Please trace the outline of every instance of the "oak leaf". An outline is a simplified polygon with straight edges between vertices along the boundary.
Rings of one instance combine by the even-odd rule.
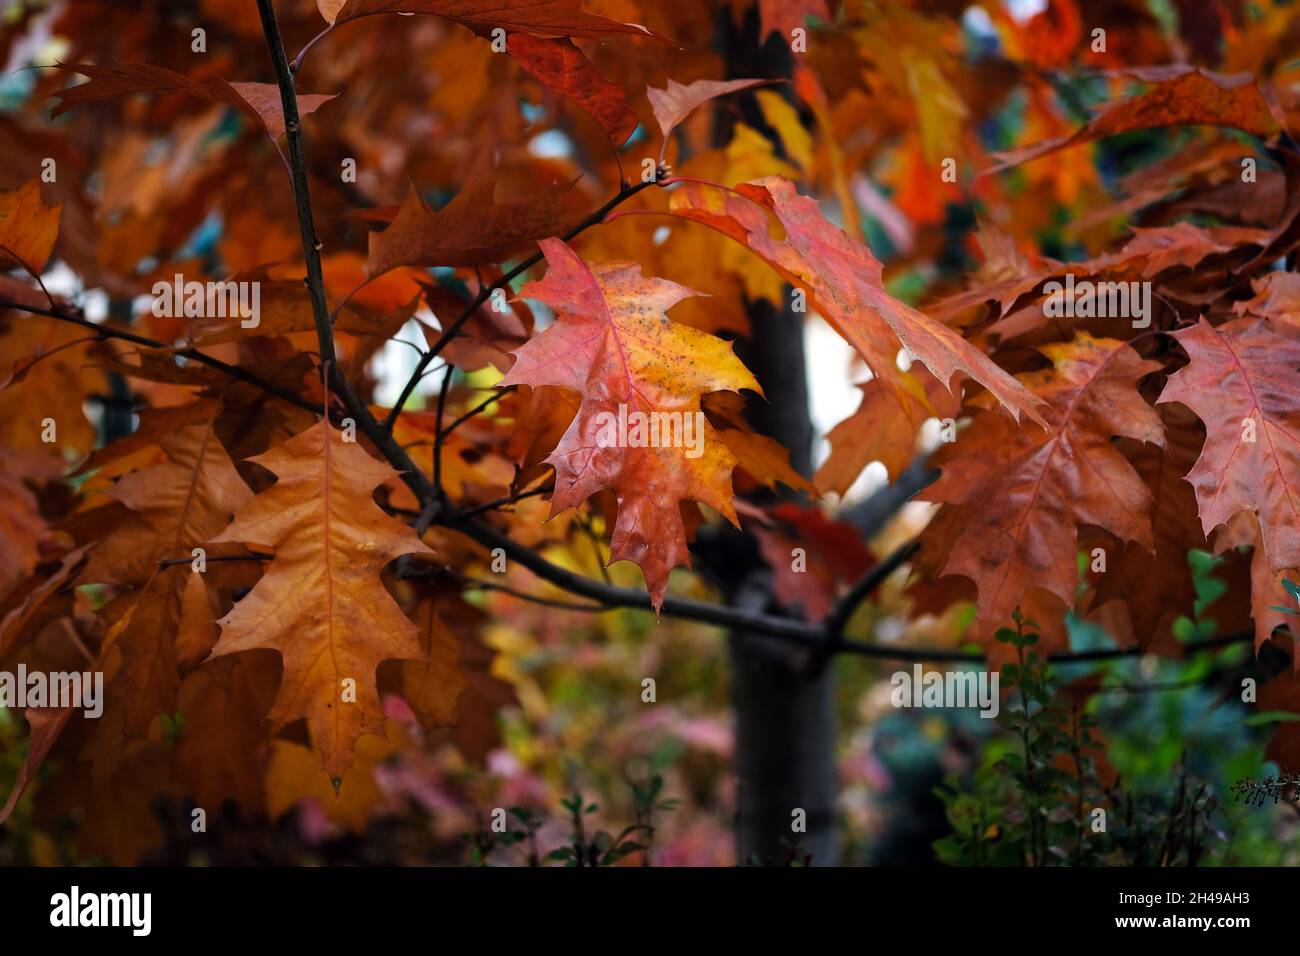
[[[19,450],[0,447],[0,599],[6,596],[14,582],[34,568],[51,534],[41,513],[38,500],[27,482],[52,480],[62,476],[63,466],[57,457],[34,450]],[[0,635],[5,630],[0,623]],[[5,645],[0,637],[0,649]]]
[[[934,460],[944,471],[937,483],[921,494],[925,499],[961,507],[963,519],[942,571],[974,580],[979,592],[977,617],[983,639],[1007,623],[1030,587],[1039,586],[1072,607],[1078,582],[1076,544],[1079,525],[1096,525],[1151,552],[1154,546],[1150,518],[1151,492],[1130,463],[1114,448],[1112,437],[1125,436],[1161,446],[1165,438],[1160,417],[1135,388],[1138,379],[1161,366],[1140,357],[1127,343],[1078,333],[1073,342],[1047,345],[1039,350],[1053,362],[1052,368],[1022,374],[1019,379],[1035,394],[1050,399],[1047,429],[1012,429],[1006,418],[981,409],[954,445],[944,447]]]
[[[1241,547],[1251,548],[1249,571],[1249,616],[1253,623],[1255,632],[1254,644],[1257,651],[1268,641],[1272,639],[1277,628],[1293,626],[1296,612],[1279,604],[1279,600],[1290,604],[1290,594],[1286,582],[1300,580],[1300,567],[1276,566],[1263,546],[1259,520],[1253,512],[1238,512],[1213,538],[1213,553],[1221,555]],[[1205,612],[1218,621],[1216,608]],[[1293,657],[1293,669],[1300,671],[1300,662]]]
[[[623,87],[604,78],[583,52],[568,38],[542,38],[520,33],[509,40],[508,49],[511,56],[526,70],[547,87],[571,99],[596,120],[609,137],[614,147],[623,146],[638,126],[637,117],[628,106]]]
[[[837,424],[826,436],[832,449],[813,477],[820,491],[835,491],[843,496],[871,462],[879,460],[895,478],[908,468],[917,454],[917,442],[923,426],[931,418],[953,418],[959,409],[960,402],[923,368],[914,368],[906,372],[891,372],[887,378],[875,377],[857,386],[863,392],[860,406],[851,416]]]
[[[1099,114],[1073,133],[1066,136],[998,154],[995,171],[1018,165],[1068,147],[1127,132],[1168,126],[1197,125],[1227,127],[1260,136],[1269,136],[1281,129],[1275,110],[1257,81],[1247,74],[1224,75],[1186,66],[1171,66],[1129,71],[1135,78],[1151,83],[1151,88],[1141,93],[1104,104]]]
[[[762,79],[747,79],[720,81],[701,79],[685,85],[669,78],[665,89],[647,88],[646,94],[665,142],[660,153],[661,161],[671,132],[694,110],[706,102],[719,96],[772,82]]]
[[[40,275],[50,258],[58,233],[62,204],[47,206],[41,198],[39,178],[30,180],[15,190],[0,191],[0,260],[13,259],[32,275]]]
[[[770,489],[776,490],[778,481],[792,489],[816,496],[817,488],[794,469],[790,462],[790,452],[773,439],[754,430],[744,417],[745,398],[736,392],[714,392],[705,396],[701,405],[721,438],[736,458],[739,466],[751,477]]]
[[[0,353],[0,444],[15,449],[61,450],[78,457],[92,447],[96,433],[83,411],[83,394],[91,394],[104,387],[105,377],[99,369],[89,367],[91,355],[97,354],[92,332],[38,316],[22,316],[10,312],[13,317],[6,323],[0,320]],[[48,423],[53,421],[56,444],[45,442]]]
[[[1151,514],[1154,548],[1152,552],[1132,543],[1109,557],[1104,573],[1097,575],[1097,605],[1113,600],[1121,602],[1126,609],[1134,640],[1139,647],[1172,651],[1176,645],[1172,627],[1178,615],[1194,616],[1197,593],[1188,556],[1190,549],[1207,549],[1207,540],[1197,519],[1194,489],[1185,479],[1202,448],[1204,432],[1194,414],[1174,402],[1158,407],[1165,427],[1166,440],[1163,448],[1124,437],[1115,444],[1146,483],[1154,500]]]
[[[544,37],[579,37],[594,39],[620,34],[655,36],[653,32],[638,24],[624,23],[584,11],[581,0],[531,0],[527,3],[502,4],[499,0],[317,0],[318,9],[325,20],[335,26],[366,16],[398,13],[438,15],[462,24],[480,35],[489,35],[494,28],[501,28],[510,33],[521,33]]]
[[[56,68],[88,77],[89,81],[57,92],[59,102],[52,112],[55,117],[77,106],[132,93],[178,93],[234,107],[259,121],[274,142],[286,132],[279,87],[273,84],[228,81],[218,78],[200,82],[165,68],[143,63],[122,63],[106,66],[83,63],[57,64]],[[298,93],[299,116],[309,115],[338,95]]]
[[[1186,478],[1195,490],[1201,524],[1207,536],[1245,511],[1258,520],[1259,543],[1268,566],[1253,573],[1257,582],[1300,566],[1300,410],[1296,403],[1296,369],[1300,367],[1300,339],[1286,325],[1276,326],[1269,319],[1244,317],[1216,327],[1203,318],[1197,325],[1171,333],[1190,358],[1189,364],[1170,377],[1158,401],[1183,403],[1205,424],[1206,438],[1201,454]]]
[[[387,659],[419,660],[422,656],[418,633],[383,586],[379,575],[386,564],[404,554],[431,553],[410,528],[385,514],[373,501],[373,490],[394,475],[392,468],[374,459],[324,421],[252,460],[274,473],[279,480],[237,513],[234,522],[216,541],[237,541],[275,553],[259,583],[219,622],[222,630],[212,657],[263,647],[279,651],[285,665],[278,695],[269,717],[276,729],[305,716],[326,772],[337,780],[351,764],[355,740],[364,733],[381,733],[384,719],[375,683],[378,664]],[[355,690],[355,700],[346,700],[345,681]]]
[[[605,488],[617,494],[619,509],[611,543],[611,560],[631,560],[642,568],[655,608],[662,605],[671,568],[690,564],[680,504],[688,499],[705,503],[735,523],[730,476],[737,460],[704,417],[700,399],[710,391],[760,390],[757,382],[722,339],[670,322],[664,312],[693,291],[668,280],[642,277],[639,264],[618,261],[589,267],[558,238],[540,242],[549,266],[546,276],[525,286],[520,295],[540,299],[557,313],[556,323],[516,351],[516,363],[500,385],[560,386],[582,393],[582,405],[548,461],[557,470],[551,515],[578,505]],[[606,430],[621,417],[630,422],[633,416],[666,413],[680,421],[676,444],[685,445],[685,426],[697,427],[698,449],[682,447],[621,447],[607,440]]]
[[[734,192],[694,183],[683,184],[672,196],[669,209],[678,216],[706,224],[750,248],[793,285],[808,290],[821,315],[858,351],[879,384],[889,413],[918,423],[931,413],[920,386],[903,378],[896,362],[900,348],[907,348],[949,391],[959,370],[986,387],[1017,417],[1022,412],[1037,421],[1043,421],[1036,408],[1043,403],[957,332],[892,297],[883,288],[882,266],[868,248],[822,218],[814,200],[798,195],[792,183],[776,176],[739,186]],[[775,213],[785,229],[785,240],[771,237],[766,209]],[[885,441],[875,445],[873,457],[889,457]]]
[[[111,493],[129,512],[93,549],[82,576],[84,581],[132,586],[106,606],[100,615],[104,636],[96,666],[105,672],[106,692],[111,706],[121,707],[121,726],[112,732],[103,720],[95,729],[94,749],[101,755],[118,753],[128,739],[142,739],[156,715],[175,713],[181,680],[177,641],[193,549],[204,546],[207,557],[216,557],[223,549],[211,546],[234,513],[253,497],[214,432],[212,420],[184,427],[160,441],[167,460],[121,478]],[[218,579],[236,571],[231,562],[213,562],[204,576]],[[161,561],[182,558],[185,563],[163,567]]]
[[[464,186],[443,209],[431,211],[412,187],[392,222],[384,231],[369,235],[368,274],[374,278],[400,266],[475,266],[497,263],[555,231],[565,207],[565,187],[543,190],[523,199],[499,203],[496,199],[497,177],[487,174]]]

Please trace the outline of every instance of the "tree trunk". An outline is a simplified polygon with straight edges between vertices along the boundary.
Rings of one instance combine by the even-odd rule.
[[[827,666],[814,676],[803,675],[787,649],[767,639],[731,634],[732,694],[736,720],[736,764],[738,799],[735,831],[737,862],[782,863],[810,858],[811,865],[836,865],[839,861],[839,843],[835,812],[836,780],[833,669]]]
[[[809,671],[807,650],[735,631],[729,637],[736,730],[737,816],[735,831],[737,862],[779,863],[811,856],[812,865],[836,865],[839,860],[835,807],[836,786],[834,688],[832,667]],[[749,412],[755,426],[790,449],[792,465],[803,474],[811,474],[812,428],[809,412],[804,355],[803,316],[762,301],[751,306],[752,339],[737,344],[737,350],[763,386],[767,401],[750,402]],[[731,600],[750,610],[773,610],[770,572],[757,561]]]
[[[735,767],[739,784],[735,828],[737,863],[777,864],[811,856],[812,865],[838,864],[838,836],[834,810],[836,786],[834,699],[831,667],[809,671],[807,650],[735,631],[729,637],[736,733]],[[813,432],[809,412],[804,353],[804,315],[792,312],[787,295],[783,309],[763,300],[749,304],[750,337],[735,343],[736,351],[762,385],[767,400],[751,400],[746,407],[752,425],[791,451],[791,465],[802,474],[811,474]],[[702,542],[711,574],[731,603],[749,609],[781,613],[771,589],[771,574],[751,537],[724,533],[715,541]],[[718,13],[719,51],[725,60],[727,78],[790,78],[793,73],[793,58],[785,38],[775,34],[761,39],[758,13],[752,9],[737,23],[726,9]],[[750,97],[736,102],[742,120],[768,137],[778,156],[785,150]],[[713,142],[719,147],[729,142],[736,113],[718,110]]]

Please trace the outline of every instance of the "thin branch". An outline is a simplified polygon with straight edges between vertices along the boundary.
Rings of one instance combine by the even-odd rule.
[[[586,578],[550,562],[535,551],[516,542],[492,528],[450,509],[444,516],[444,523],[453,530],[460,531],[490,550],[500,549],[508,558],[521,564],[539,577],[574,594],[613,606],[652,609],[650,595],[645,591],[611,586]],[[667,596],[660,612],[728,627],[781,637],[810,646],[819,643],[822,632],[820,627],[796,620],[762,615],[750,615],[727,606]]]
[[[844,631],[854,612],[885,579],[920,550],[920,541],[914,540],[899,547],[883,560],[870,568],[835,604],[822,622],[825,635],[825,646],[807,662],[804,670],[810,677],[820,673],[839,650],[844,640]]]
[[[450,434],[465,422],[479,414],[492,404],[502,399],[515,391],[517,387],[512,385],[498,389],[477,405],[463,414],[451,423],[446,430],[446,434]]]
[[[586,603],[560,600],[532,594],[504,584],[470,576],[447,566],[429,568],[411,568],[401,576],[406,579],[424,578],[445,576],[452,577],[471,588],[501,592],[532,603],[558,609],[592,613],[610,610],[609,606],[602,603]]]
[[[274,559],[274,555],[254,552],[246,555],[218,556],[208,556],[203,559],[207,562],[265,561]],[[165,568],[187,564],[192,564],[195,559],[191,557],[179,557],[177,558],[163,559],[158,562],[159,568]]]
[[[468,587],[505,593],[520,599],[539,605],[558,609],[591,613],[607,611],[611,609],[607,605],[596,603],[585,603],[548,598],[531,594],[509,586],[466,575],[459,575],[459,577]]]
[[[461,511],[461,518],[468,518],[512,504],[527,498],[553,492],[553,485],[545,485],[517,494],[498,499]]]
[[[295,202],[307,272],[307,278],[322,363],[328,363],[330,388],[339,398],[360,429],[374,444],[382,456],[400,472],[403,480],[423,504],[438,496],[429,480],[387,431],[381,428],[366,404],[359,399],[338,368],[320,257],[321,244],[317,240],[312,216],[303,137],[297,106],[294,81],[281,40],[272,0],[258,0],[258,8],[275,72],[285,119],[285,134],[288,142]]]
[[[920,548],[920,542],[913,540],[898,548],[883,560],[870,568],[835,605],[822,623],[831,642],[838,641],[853,613],[882,582],[899,567],[913,557]]]
[[[291,169],[291,178],[307,271],[307,283],[317,327],[320,357],[323,363],[334,364],[336,355],[325,291],[320,253],[321,245],[316,237],[306,174],[306,162],[294,78],[285,55],[272,0],[257,0],[264,32],[279,87]]]
[[[608,585],[582,576],[552,563],[531,548],[521,545],[492,528],[452,509],[444,515],[443,524],[466,535],[490,550],[499,548],[508,558],[521,564],[540,578],[569,592],[614,607],[653,610],[650,595],[645,591]],[[778,638],[818,650],[825,650],[826,634],[824,622],[812,623],[760,613],[752,613],[713,603],[667,596],[658,614],[717,625],[735,631]],[[901,647],[844,639],[836,644],[835,651],[864,657],[916,662],[940,662],[987,663],[987,654],[946,649]],[[1055,664],[1139,656],[1144,652],[1136,648],[1053,655],[1047,659]],[[1253,633],[1243,633],[1184,645],[1188,652],[1253,640]]]
[[[440,497],[443,491],[442,478],[442,451],[446,434],[442,426],[446,403],[453,373],[455,369],[454,365],[447,362],[438,397],[436,412],[435,438],[433,452],[433,474],[435,491]]]
[[[45,309],[0,297],[0,308],[10,308],[58,320],[96,331],[102,337],[117,339],[147,348],[161,350],[172,350],[172,346],[151,338],[107,325],[100,325],[81,316],[57,309]],[[258,388],[273,396],[296,406],[313,412],[318,410],[315,404],[298,395],[257,376],[205,354],[192,347],[173,351],[181,356],[219,371],[232,378]]]
[[[444,499],[440,496],[434,496],[419,514],[413,525],[417,535],[423,538],[424,534],[437,518],[441,510]]]

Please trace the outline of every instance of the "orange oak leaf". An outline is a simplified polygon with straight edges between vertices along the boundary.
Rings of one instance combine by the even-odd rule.
[[[647,88],[646,94],[662,133],[664,145],[660,153],[661,162],[671,132],[694,110],[704,103],[719,96],[772,82],[764,79],[745,79],[725,81],[699,80],[689,84],[681,84],[669,78],[665,89]]]
[[[111,495],[131,510],[132,519],[95,547],[86,569],[87,582],[142,585],[159,573],[159,560],[192,557],[192,548],[212,542],[227,525],[231,516],[253,497],[215,433],[211,415],[207,421],[182,427],[158,441],[168,460],[122,477],[114,487]],[[179,580],[177,595],[185,581]]]
[[[400,695],[409,705],[422,726],[428,731],[457,724],[458,700],[469,684],[458,664],[461,654],[461,642],[437,613],[433,596],[423,596],[415,610],[415,620],[419,630],[419,640],[423,653],[421,661],[398,661]],[[381,670],[381,686],[385,675]]]
[[[1300,367],[1300,339],[1289,329],[1262,318],[1246,317],[1215,327],[1203,318],[1197,325],[1171,333],[1190,357],[1189,364],[1170,377],[1158,401],[1183,403],[1205,424],[1206,438],[1201,454],[1186,478],[1194,488],[1202,526],[1206,536],[1244,511],[1253,514],[1258,522],[1258,538],[1268,565],[1254,574],[1257,581],[1300,566],[1300,408],[1296,401],[1296,369]]]
[[[946,446],[934,458],[943,471],[939,481],[921,495],[925,499],[961,507],[964,520],[955,537],[942,573],[970,578],[979,588],[977,619],[984,639],[1008,622],[1030,587],[1041,587],[1072,607],[1077,584],[1076,544],[1079,525],[1096,525],[1151,552],[1154,547],[1150,516],[1151,492],[1133,466],[1114,448],[1112,437],[1123,436],[1163,446],[1165,433],[1159,416],[1137,391],[1136,381],[1161,365],[1141,358],[1127,343],[1078,333],[1074,341],[1041,347],[1053,368],[1021,374],[1020,379],[1033,393],[1050,399],[1047,429],[1013,429],[1006,418],[981,409],[954,445]]]
[[[1244,318],[1216,327],[1203,319],[1197,325],[1172,333],[1192,361],[1169,379],[1158,401],[1184,403],[1205,423],[1207,436],[1200,456],[1187,478],[1196,490],[1201,523],[1207,535],[1241,511],[1253,511],[1260,521],[1265,549],[1281,568],[1300,564],[1300,410],[1296,406],[1294,371],[1300,364],[1300,339],[1279,333],[1268,320]]]
[[[315,333],[315,321],[309,294],[301,281],[259,279],[260,273],[235,274],[225,281],[231,283],[250,281],[259,283],[259,310],[256,325],[243,323],[239,318],[196,318],[187,320],[191,339],[197,345],[208,346],[250,338],[289,335],[297,333]],[[392,316],[383,318],[366,314],[352,303],[342,308],[334,323],[335,330],[366,338],[384,335],[389,321],[404,322],[415,310],[418,293],[401,309],[395,310]]]
[[[1139,265],[1142,278],[1151,278],[1166,269],[1179,265],[1194,267],[1210,255],[1229,252],[1243,245],[1267,245],[1271,234],[1268,230],[1229,226],[1202,227],[1186,222],[1180,222],[1160,228],[1133,227],[1134,236],[1118,253],[1103,256],[1087,264],[1089,272],[1098,273],[1117,266],[1137,269]]]
[[[985,386],[1018,420],[1020,412],[1041,423],[1037,399],[957,332],[890,296],[884,289],[882,266],[865,244],[856,241],[822,217],[815,199],[799,195],[793,183],[779,177],[769,177],[738,187],[742,194],[775,213],[787,232],[784,244],[777,244],[765,231],[748,235],[749,246],[782,271],[787,271],[812,288],[818,302],[830,310],[826,317],[870,365],[885,323],[905,348],[951,391],[953,378],[959,371]]]
[[[757,382],[735,355],[729,342],[670,321],[664,312],[694,291],[664,279],[642,277],[639,264],[617,261],[590,267],[559,239],[545,239],[540,244],[550,268],[543,279],[526,284],[520,295],[540,299],[558,314],[555,324],[514,352],[517,361],[500,385],[561,386],[581,393],[583,402],[563,438],[547,460],[557,471],[551,515],[580,504],[596,493],[609,488],[618,498],[618,515],[611,541],[611,560],[630,560],[641,567],[656,608],[662,605],[671,568],[690,565],[680,504],[686,500],[701,501],[736,523],[730,476],[737,460],[704,417],[700,399],[710,391],[760,390]]]
[[[501,728],[496,716],[502,708],[518,703],[513,686],[495,674],[496,653],[482,641],[481,633],[490,619],[487,612],[466,602],[462,591],[455,585],[421,595],[414,615],[431,660],[450,661],[453,657],[461,680],[406,662],[392,662],[380,670],[381,688],[398,690],[432,743],[452,742],[468,760],[481,765],[501,743]],[[450,680],[453,688],[465,684],[456,701],[454,721],[450,727],[445,690]],[[438,610],[436,617],[431,614],[435,603]]]
[[[50,258],[58,233],[62,204],[47,206],[41,198],[39,178],[34,178],[16,189],[0,192],[0,261],[13,260],[33,275],[39,275]]]
[[[778,442],[754,430],[744,418],[745,399],[742,395],[732,392],[715,392],[705,396],[702,406],[711,423],[717,428],[719,436],[736,458],[739,466],[753,478],[774,491],[778,482],[814,496],[818,493],[816,487],[794,469],[790,462],[790,453]]]
[[[43,482],[59,478],[63,472],[62,462],[54,456],[33,450],[19,450],[0,447],[0,598],[6,596],[15,582],[33,569],[41,556],[42,548],[49,540],[49,530],[40,510],[39,503],[28,482]],[[0,649],[4,646],[4,625],[0,622]]]
[[[326,773],[338,780],[351,763],[355,741],[362,733],[382,733],[384,718],[376,688],[376,669],[384,659],[422,659],[417,631],[385,589],[379,576],[385,564],[403,554],[431,553],[410,528],[385,514],[373,501],[373,490],[396,474],[324,421],[252,460],[273,472],[279,480],[238,512],[233,523],[216,541],[236,541],[275,552],[260,582],[219,622],[222,631],[212,657],[258,648],[278,650],[285,665],[278,695],[269,716],[276,729],[305,716]]]
[[[446,206],[437,211],[430,210],[413,187],[408,193],[391,224],[383,231],[369,235],[368,273],[372,278],[404,265],[433,266],[476,266],[500,262],[538,239],[553,233],[564,215],[566,187],[543,190],[524,199],[501,203],[496,200],[497,177],[487,174],[464,186]]]
[[[1293,625],[1295,614],[1289,608],[1291,597],[1284,581],[1300,581],[1300,567],[1280,567],[1274,564],[1262,544],[1260,523],[1252,512],[1239,512],[1214,536],[1214,552],[1219,555],[1238,547],[1249,547],[1252,551],[1249,570],[1250,589],[1250,614],[1255,627],[1255,647],[1257,651],[1272,638],[1277,627]],[[1300,671],[1300,661],[1293,656],[1293,669]]]
[[[1131,131],[1182,125],[1217,126],[1241,130],[1259,136],[1268,136],[1281,129],[1274,109],[1255,78],[1245,74],[1228,76],[1186,66],[1170,66],[1128,71],[1127,75],[1153,84],[1146,92],[1105,104],[1098,115],[1070,135],[997,154],[996,171],[1018,165],[1064,148]]]
[[[508,41],[508,52],[521,66],[547,87],[571,99],[596,120],[616,147],[624,144],[638,126],[637,117],[628,106],[623,87],[604,78],[582,51],[568,38],[543,38],[520,33]]]
[[[71,450],[78,457],[93,446],[96,433],[83,411],[83,396],[104,387],[105,377],[101,370],[89,366],[90,359],[99,353],[87,330],[39,316],[21,316],[12,311],[10,320],[0,322],[0,444],[14,449]]]
[[[495,27],[511,32],[547,37],[581,37],[593,39],[619,34],[654,36],[653,32],[638,24],[624,23],[584,11],[581,0],[530,0],[526,3],[503,4],[498,0],[317,0],[318,10],[327,22],[336,26],[358,18],[380,14],[402,13],[438,15],[458,22],[481,35],[488,35]]]
[[[931,413],[925,404],[917,406],[924,392],[898,372],[897,355],[905,347],[950,391],[959,370],[988,388],[1017,418],[1021,412],[1041,423],[1037,407],[1043,403],[954,330],[893,298],[883,288],[882,266],[867,248],[824,219],[812,199],[798,195],[793,184],[779,177],[770,177],[727,191],[696,183],[685,183],[673,193],[669,210],[680,217],[704,223],[750,248],[791,283],[810,292],[819,312],[861,355],[884,394],[882,401],[889,414],[920,424]],[[767,210],[774,211],[787,232],[784,240],[771,238]],[[873,449],[873,458],[890,458],[884,438]],[[846,475],[837,475],[835,484],[842,484]]]
[[[932,417],[947,418],[956,415],[959,405],[957,399],[923,368],[914,368],[905,373],[893,373],[886,379],[875,377],[857,387],[864,393],[859,407],[850,417],[837,424],[827,435],[832,450],[814,476],[818,489],[844,494],[873,460],[880,460],[891,476],[898,476],[912,463],[917,451],[917,438],[925,422]]]
[[[218,78],[200,82],[162,67],[140,63],[120,63],[109,66],[77,63],[72,64],[56,64],[56,68],[88,77],[90,81],[58,92],[59,103],[51,113],[56,117],[77,106],[132,93],[180,93],[234,107],[258,120],[274,141],[286,131],[279,88],[273,84],[228,81]],[[300,117],[311,114],[338,94],[301,94],[297,96]]]
[[[187,676],[180,690],[178,708],[185,717],[185,729],[174,749],[177,773],[199,806],[220,806],[224,800],[233,800],[247,811],[261,811],[265,800],[262,784],[265,736],[263,717],[275,696],[276,668],[258,655],[242,655],[214,660]]]
[[[1288,334],[1300,332],[1300,274],[1288,272],[1269,272],[1251,282],[1255,297],[1234,304],[1234,310],[1239,314],[1248,314],[1268,318],[1278,330]]]
[[[127,518],[94,546],[84,572],[84,581],[134,586],[104,608],[101,616],[107,633],[97,663],[104,670],[109,704],[121,706],[123,725],[105,747],[120,748],[122,735],[141,737],[158,713],[174,713],[181,680],[176,636],[182,620],[183,597],[190,572],[190,563],[161,567],[160,561],[173,558],[192,559],[194,548],[205,547],[210,558],[222,550],[210,547],[235,512],[251,500],[252,494],[214,433],[212,419],[205,423],[187,426],[160,441],[167,460],[121,478],[111,494],[130,511]],[[232,563],[212,562],[203,577],[219,578],[232,572]],[[109,737],[108,724],[102,721],[95,731]]]

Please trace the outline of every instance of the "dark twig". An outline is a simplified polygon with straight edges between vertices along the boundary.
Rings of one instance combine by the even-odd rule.
[[[513,504],[527,498],[550,493],[554,490],[553,485],[544,485],[527,491],[497,499],[462,511],[461,518],[471,518],[480,514]]]
[[[913,540],[899,547],[884,559],[869,569],[837,602],[822,622],[825,635],[825,645],[807,664],[807,673],[814,674],[820,672],[838,651],[843,640],[844,631],[854,612],[880,585],[892,573],[915,555],[920,550],[920,542]]]
[[[452,509],[444,517],[443,522],[447,527],[465,534],[489,550],[500,549],[508,559],[517,561],[540,578],[569,592],[614,607],[653,610],[649,593],[640,590],[607,585],[580,575],[552,563],[533,549],[521,545],[492,528]],[[826,631],[823,622],[813,623],[761,613],[755,613],[713,603],[667,596],[659,613],[780,639],[819,650],[826,649]],[[987,654],[945,649],[888,646],[844,638],[836,644],[835,652],[897,661],[987,663]],[[1138,647],[1071,654],[1052,655],[1049,659],[1054,664],[1139,656],[1143,653]],[[1250,632],[1186,644],[1183,648],[1189,652],[1249,641],[1254,637]]]
[[[479,414],[492,404],[502,399],[516,390],[516,386],[511,385],[497,390],[475,406],[460,416],[447,427],[444,433],[449,434],[454,431],[465,422]]]
[[[449,567],[413,567],[405,571],[401,576],[407,579],[447,576],[453,578],[469,587],[486,590],[501,592],[532,603],[558,609],[585,612],[598,612],[610,610],[610,606],[602,603],[586,603],[549,598],[543,596],[531,594],[508,585],[470,576]]]
[[[205,562],[265,561],[274,559],[274,555],[254,552],[246,555],[212,556],[205,557]],[[159,568],[165,568],[192,563],[195,559],[190,556],[159,560]]]
[[[272,0],[258,0],[258,6],[279,89],[284,116],[295,201],[307,273],[307,278],[322,363],[328,363],[330,388],[339,398],[360,429],[375,445],[384,458],[400,472],[403,480],[423,504],[438,495],[429,480],[395,441],[390,432],[380,426],[364,402],[359,399],[338,368],[320,257],[321,244],[317,241],[312,215],[302,131],[297,106],[294,81],[281,40]]]
[[[443,428],[443,419],[452,377],[456,367],[447,362],[438,396],[436,412],[435,438],[433,452],[433,469],[434,487],[437,494],[441,496],[443,488],[442,483],[442,452],[446,433]]]
[[[920,548],[919,542],[914,540],[899,547],[884,559],[870,568],[839,600],[825,619],[823,625],[832,644],[842,635],[853,613],[882,582],[899,567],[913,557]]]
[[[101,337],[119,339],[148,349],[167,350],[173,348],[165,343],[139,334],[107,325],[101,325],[75,314],[57,309],[47,309],[17,302],[0,297],[0,309],[14,309],[54,319],[93,330]],[[189,347],[174,350],[175,354],[212,368],[234,379],[252,385],[273,396],[309,411],[318,411],[317,406],[308,400],[273,383]]]

